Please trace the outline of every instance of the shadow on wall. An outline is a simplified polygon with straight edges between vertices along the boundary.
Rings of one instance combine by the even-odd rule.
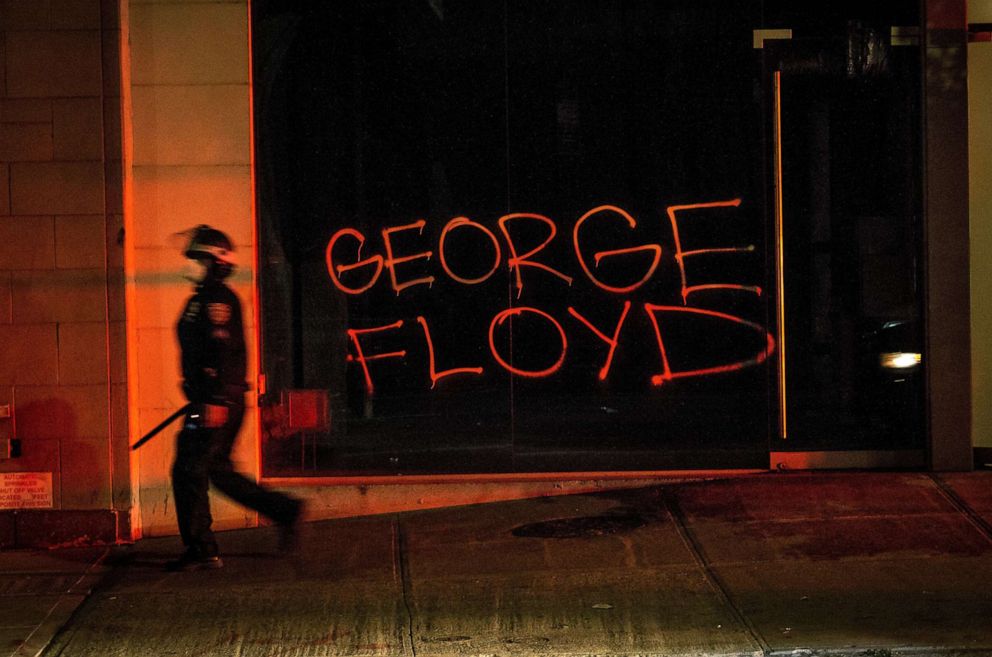
[[[17,409],[17,433],[22,442],[22,457],[0,464],[3,471],[52,473],[52,505],[40,499],[41,507],[14,509],[0,513],[0,546],[20,548],[44,548],[107,544],[117,540],[117,514],[110,507],[109,463],[101,448],[106,449],[106,438],[89,440],[79,435],[79,427],[86,424],[85,399],[73,400],[71,390],[63,397],[43,396],[25,401]],[[23,387],[23,397],[31,396],[31,387]]]
[[[101,476],[101,460],[97,441],[82,441],[79,436],[77,410],[70,401],[57,397],[48,397],[29,401],[17,409],[17,432],[22,444],[22,455],[17,465],[19,470],[30,471],[53,472],[53,504],[56,509],[79,509],[98,507],[106,491],[100,490],[106,485]]]

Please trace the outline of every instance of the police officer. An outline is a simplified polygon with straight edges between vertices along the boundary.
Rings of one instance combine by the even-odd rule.
[[[195,292],[186,305],[178,324],[178,335],[182,356],[183,390],[191,405],[178,438],[172,474],[175,505],[180,534],[186,549],[180,557],[166,564],[167,569],[184,571],[221,568],[222,563],[211,527],[212,520],[208,495],[208,481],[227,496],[275,521],[281,529],[281,544],[284,549],[293,549],[302,512],[301,500],[262,487],[234,470],[229,456],[243,419],[246,384],[246,353],[240,301],[224,281],[236,267],[232,243],[224,233],[205,224],[194,229],[184,253],[188,261],[185,277],[195,284]]]

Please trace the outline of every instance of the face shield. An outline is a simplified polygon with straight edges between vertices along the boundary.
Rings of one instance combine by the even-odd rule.
[[[201,284],[206,281],[209,271],[209,267],[207,261],[199,258],[187,258],[184,264],[182,272],[182,277],[187,280],[195,284]]]
[[[235,266],[234,250],[229,238],[222,232],[204,224],[172,234],[169,239],[170,247],[177,249],[186,260],[182,274],[183,278],[195,284],[203,284],[212,276],[220,280],[228,276]]]

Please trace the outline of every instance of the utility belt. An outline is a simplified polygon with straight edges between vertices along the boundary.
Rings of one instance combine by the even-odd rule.
[[[223,398],[213,397],[207,400],[198,397],[190,403],[184,419],[184,429],[201,429],[206,428],[205,419],[208,406],[221,406],[227,409],[228,422],[235,415],[241,415],[245,406],[245,394],[248,389],[247,384],[229,384],[224,387]]]

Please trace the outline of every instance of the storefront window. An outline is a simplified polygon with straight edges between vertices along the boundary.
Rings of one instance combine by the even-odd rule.
[[[766,467],[770,441],[777,439],[775,277],[769,204],[766,60],[754,47],[752,31],[768,21],[761,3],[469,1],[282,3],[252,2],[263,351],[263,466],[265,475],[376,475]]]

